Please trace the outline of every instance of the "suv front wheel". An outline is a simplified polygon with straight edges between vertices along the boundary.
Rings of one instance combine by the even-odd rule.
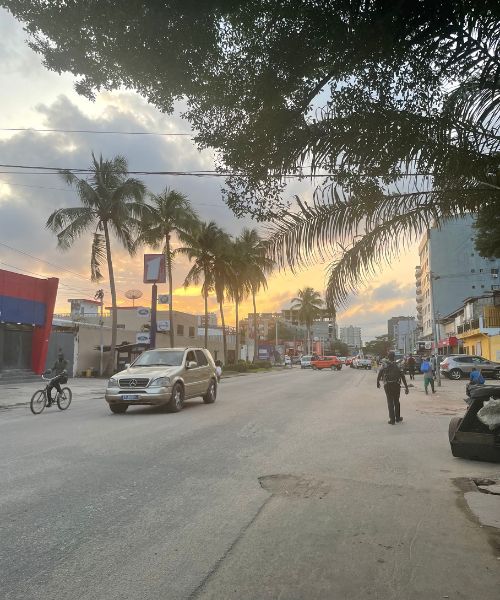
[[[453,369],[449,372],[449,377],[454,380],[459,380],[462,378],[462,374],[463,375],[461,370],[457,368]]]
[[[184,389],[181,383],[178,382],[173,386],[171,399],[167,405],[168,412],[178,412],[183,409],[184,403]]]

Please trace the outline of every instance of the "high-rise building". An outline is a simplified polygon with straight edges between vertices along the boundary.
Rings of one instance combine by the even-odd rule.
[[[361,336],[361,327],[349,326],[340,327],[339,332],[339,336],[340,340],[349,346],[350,353],[361,349],[362,345]]]
[[[434,338],[433,323],[462,305],[466,298],[497,289],[499,285],[500,259],[487,259],[480,257],[474,245],[473,215],[467,215],[463,217],[450,219],[443,223],[440,228],[432,227],[424,235],[419,247],[420,263],[420,283],[422,303],[422,337],[429,339]]]
[[[423,301],[421,279],[421,268],[418,264],[415,268],[415,273],[416,295],[416,305],[417,319],[416,318],[417,325],[417,330],[421,331],[423,324],[422,314],[423,306]]]
[[[393,332],[389,335],[394,341],[394,348],[396,352],[404,353],[413,352],[416,342],[416,334],[417,324],[414,316],[405,316],[403,317],[395,317],[388,321],[388,330]]]

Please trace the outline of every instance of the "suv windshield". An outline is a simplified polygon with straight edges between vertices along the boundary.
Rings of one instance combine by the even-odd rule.
[[[133,367],[140,366],[180,366],[182,363],[184,351],[180,350],[149,350],[151,351],[146,351],[140,355],[132,365]]]

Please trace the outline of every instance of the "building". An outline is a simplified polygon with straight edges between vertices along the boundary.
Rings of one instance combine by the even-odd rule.
[[[490,360],[500,362],[500,292],[496,291],[485,295],[467,298],[462,306],[440,320],[441,337],[438,344],[440,353],[444,354],[457,352],[482,356]]]
[[[73,319],[83,318],[90,317],[99,317],[101,302],[96,300],[82,299],[69,299],[68,302],[70,302],[71,308],[71,315]]]
[[[423,309],[423,298],[422,294],[421,273],[421,268],[419,264],[415,268],[415,274],[416,296],[416,307],[417,317],[416,319],[417,329],[419,333],[422,331],[423,323],[422,313]]]
[[[339,332],[339,339],[343,342],[348,346],[351,353],[361,350],[362,346],[361,333],[361,327],[349,326],[340,327]]]
[[[415,348],[417,324],[414,316],[400,316],[398,317],[394,317],[388,320],[388,337],[394,341],[394,351],[402,353],[413,352]]]
[[[59,280],[55,278],[41,279],[7,271],[0,269],[0,374],[4,377],[6,372],[14,370],[28,370],[38,374],[43,373],[45,369],[53,315]]]
[[[479,256],[474,246],[473,215],[467,215],[461,218],[449,219],[440,228],[432,227],[424,235],[419,246],[420,264],[420,282],[422,314],[422,338],[427,339],[434,339],[433,323],[462,305],[467,298],[498,289],[499,283],[500,259],[486,259]]]
[[[209,313],[208,314],[208,327],[217,327],[218,320],[217,319],[217,313],[213,312]],[[205,316],[204,314],[202,315],[197,315],[198,327],[205,327]]]

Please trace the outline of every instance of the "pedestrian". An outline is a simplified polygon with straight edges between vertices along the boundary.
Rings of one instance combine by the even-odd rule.
[[[414,380],[415,378],[415,371],[416,363],[415,359],[411,353],[408,358],[407,363],[410,379],[410,380]]]
[[[48,386],[47,390],[48,402],[48,406],[50,406],[54,400],[52,397],[52,389],[55,388],[58,393],[62,392],[60,385],[60,383],[66,383],[67,379],[67,373],[68,363],[64,356],[62,349],[59,349],[57,362],[55,362],[51,372],[52,378]]]
[[[402,422],[403,418],[400,414],[400,401],[401,381],[405,388],[405,394],[409,393],[408,386],[404,374],[396,363],[394,352],[388,352],[388,359],[380,370],[377,377],[377,388],[380,388],[380,381],[383,380],[387,401],[389,416],[388,424],[393,425]]]
[[[473,385],[482,385],[486,382],[480,370],[475,366],[474,365],[470,374],[470,384]]]
[[[222,369],[222,363],[220,360],[216,360],[215,362],[216,368],[215,368],[217,380],[217,382],[220,382],[221,381]]]
[[[434,373],[432,365],[428,357],[426,357],[423,361],[421,365],[421,371],[424,376],[424,389],[426,394],[428,394],[428,388],[430,384],[432,391],[433,395],[435,393],[434,382]]]

